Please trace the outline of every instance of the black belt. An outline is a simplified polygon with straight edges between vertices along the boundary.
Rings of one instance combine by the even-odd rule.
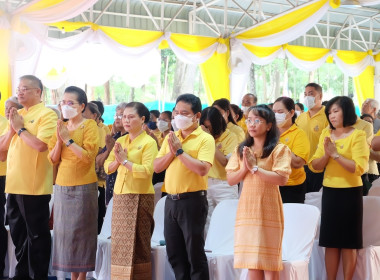
[[[177,200],[186,199],[194,197],[206,196],[207,195],[207,191],[203,190],[201,191],[191,192],[176,194],[167,194],[167,197],[172,200]]]

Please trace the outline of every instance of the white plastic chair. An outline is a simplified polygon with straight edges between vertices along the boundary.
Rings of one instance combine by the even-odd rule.
[[[282,245],[282,249],[283,269],[280,273],[280,280],[309,280],[308,266],[319,219],[320,217],[320,212],[318,208],[312,205],[287,203],[283,205],[284,209],[284,233]],[[243,280],[247,279],[248,270],[246,268],[242,273],[240,279]]]
[[[380,178],[376,180],[372,183],[372,186],[369,191],[368,194],[368,196],[380,196]]]
[[[156,183],[153,187],[154,187],[155,195],[155,200],[154,198],[155,206],[160,199],[161,199],[162,193],[161,189],[163,184],[163,182],[158,182],[160,183]]]
[[[380,221],[377,214],[380,213],[380,197],[374,196],[368,196],[363,198],[363,249],[358,250],[357,263],[353,279],[356,280],[376,280],[380,279]],[[309,268],[309,271],[312,279],[323,280],[327,279],[325,268],[324,253],[324,248],[318,246],[318,241],[314,241],[313,251]],[[337,276],[337,280],[343,280],[342,259],[341,261]]]

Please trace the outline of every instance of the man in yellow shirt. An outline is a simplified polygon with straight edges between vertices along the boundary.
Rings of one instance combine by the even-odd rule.
[[[167,195],[165,211],[164,233],[168,258],[177,279],[208,280],[209,276],[207,259],[204,250],[204,230],[208,211],[207,196],[207,175],[213,163],[215,151],[215,142],[212,136],[202,130],[198,123],[202,109],[200,99],[192,94],[183,94],[177,98],[174,113],[176,126],[180,129],[176,132],[170,132],[163,142],[162,146],[154,162],[154,172],[159,173],[166,169],[165,184]]]
[[[51,197],[53,181],[53,171],[47,157],[48,152],[47,145],[56,129],[57,117],[53,110],[45,107],[41,100],[43,88],[41,81],[36,77],[31,75],[27,75],[20,78],[20,82],[17,89],[18,101],[25,107],[18,111],[13,107],[9,113],[10,126],[8,132],[0,138],[0,152],[8,151],[7,166],[7,179],[5,192],[8,193],[7,202],[7,215],[12,239],[15,246],[15,254],[18,262],[16,266],[14,279],[42,279],[47,280],[50,259],[51,241],[49,226],[49,202]]]
[[[242,104],[241,108],[244,114],[241,120],[237,123],[239,126],[243,128],[244,132],[247,133],[247,127],[245,123],[246,118],[247,120],[248,110],[249,108],[257,105],[257,97],[256,95],[251,93],[248,93],[244,95],[242,99]]]
[[[300,114],[296,121],[297,126],[305,131],[310,143],[310,157],[312,157],[316,150],[322,130],[329,125],[327,118],[325,114],[325,108],[322,104],[322,99],[323,95],[321,86],[315,83],[310,83],[306,85],[304,94],[305,100],[304,102],[307,108],[308,106],[308,111]],[[323,179],[324,173],[322,172],[318,173],[311,171],[307,165],[305,165],[307,192],[318,192],[322,186]]]

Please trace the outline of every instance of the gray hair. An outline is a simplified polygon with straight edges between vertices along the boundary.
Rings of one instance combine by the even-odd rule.
[[[379,109],[379,102],[376,100],[371,98],[367,98],[365,101],[365,102],[369,101],[368,102],[371,106],[373,108]]]
[[[15,104],[17,109],[20,109],[24,107],[18,102],[18,100],[16,96],[12,96],[6,100],[5,103],[6,104],[7,102],[11,102]]]
[[[116,111],[120,110],[124,110],[127,106],[128,103],[124,102],[120,102],[122,103],[118,104],[115,110]]]

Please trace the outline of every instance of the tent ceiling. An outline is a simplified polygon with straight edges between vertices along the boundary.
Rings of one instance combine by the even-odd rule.
[[[163,0],[99,0],[93,7],[71,21],[90,21],[100,25],[149,30],[156,30],[197,35],[226,37],[233,33],[241,32],[262,21],[267,20],[309,1],[301,0]],[[328,12],[315,27],[308,31],[306,35],[290,43],[293,44],[328,48],[365,51],[371,49],[380,50],[380,5],[366,7],[350,7],[342,6],[337,9],[330,8]],[[0,0],[0,9],[10,10],[32,0]],[[68,35],[51,28],[49,35],[53,37],[63,37]]]

